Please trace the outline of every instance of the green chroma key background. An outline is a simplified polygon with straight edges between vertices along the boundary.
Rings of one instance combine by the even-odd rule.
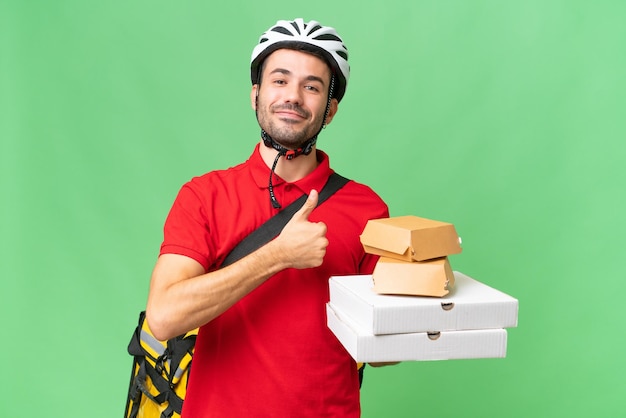
[[[368,369],[362,393],[363,417],[615,417],[624,411],[626,339],[622,305],[626,289],[623,266],[626,201],[626,117],[626,3],[621,1],[540,0],[521,1],[391,1],[375,2],[323,0],[314,2],[252,1],[47,1],[0,1],[0,237],[2,354],[5,386],[0,395],[2,417],[111,417],[122,416],[131,363],[125,349],[147,294],[150,273],[159,249],[163,221],[179,187],[192,176],[246,160],[260,136],[249,101],[249,55],[261,32],[280,18],[316,19],[339,30],[349,47],[352,76],[338,115],[318,140],[339,173],[372,186],[389,204],[392,216],[411,214],[454,223],[464,243],[464,253],[450,257],[452,267],[520,299],[519,328],[510,329],[507,358],[406,363],[383,369]]]

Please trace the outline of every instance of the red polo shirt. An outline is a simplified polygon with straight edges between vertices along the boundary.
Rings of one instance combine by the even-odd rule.
[[[313,222],[323,221],[327,225],[329,245],[322,266],[305,270],[288,269],[276,274],[217,318],[200,328],[183,414],[183,418],[216,417],[360,417],[358,376],[355,363],[326,326],[325,304],[328,300],[328,278],[332,275],[367,274],[372,272],[377,258],[364,253],[359,237],[368,219],[388,217],[387,205],[368,187],[351,181],[315,210],[308,219]],[[193,179],[182,187],[166,220],[161,254],[168,253],[182,254],[200,262],[207,271],[214,270],[236,244],[277,212],[271,205],[268,192],[269,169],[261,158],[257,145],[251,157],[244,163],[226,170],[214,171]],[[317,150],[319,165],[309,176],[290,184],[275,176],[274,189],[277,199],[284,207],[312,189],[321,190],[332,171],[327,154]]]

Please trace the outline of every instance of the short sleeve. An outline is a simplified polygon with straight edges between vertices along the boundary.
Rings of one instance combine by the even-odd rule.
[[[189,257],[197,261],[207,270],[211,264],[210,229],[206,219],[206,212],[199,197],[188,183],[181,188],[167,216],[164,227],[164,238],[159,254],[177,254]]]

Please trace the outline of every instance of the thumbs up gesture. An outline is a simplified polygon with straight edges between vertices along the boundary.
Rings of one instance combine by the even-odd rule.
[[[322,264],[328,244],[328,240],[326,237],[327,227],[323,222],[313,223],[308,220],[311,213],[316,207],[318,200],[318,192],[312,189],[304,204],[285,226],[279,235],[275,240],[280,246],[281,255],[290,267],[300,269],[317,267]]]

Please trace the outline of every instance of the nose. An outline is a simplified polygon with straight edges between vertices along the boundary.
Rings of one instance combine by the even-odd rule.
[[[301,105],[302,101],[302,92],[299,86],[295,83],[289,83],[284,90],[285,95],[284,96],[284,100],[289,103]]]

